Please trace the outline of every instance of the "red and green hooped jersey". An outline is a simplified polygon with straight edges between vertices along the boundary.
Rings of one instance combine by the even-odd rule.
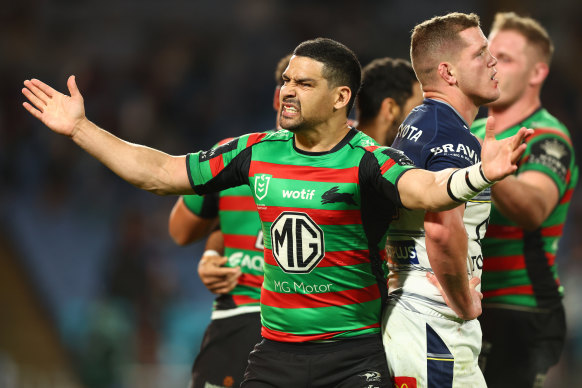
[[[263,238],[261,225],[252,194],[248,186],[242,185],[204,196],[192,195],[183,196],[184,204],[195,214],[204,218],[210,218],[219,217],[221,228],[224,238],[224,255],[229,259],[224,266],[231,267],[240,266],[242,273],[235,288],[229,293],[220,295],[216,298],[213,308],[213,318],[235,315],[241,313],[259,311],[259,303],[261,287],[263,280]],[[223,144],[233,139],[222,140],[218,145]]]
[[[559,281],[555,260],[558,244],[566,218],[571,196],[578,179],[578,168],[575,163],[575,157],[568,129],[544,109],[540,108],[525,120],[499,134],[496,138],[505,138],[513,135],[523,126],[534,129],[534,133],[527,141],[527,148],[518,165],[517,175],[522,172],[532,170],[539,171],[549,176],[555,183],[559,190],[559,200],[557,206],[537,230],[531,232],[527,232],[505,217],[493,205],[489,224],[483,244],[484,263],[482,281],[482,291],[484,295],[484,303],[492,303],[525,306],[535,308],[550,308],[560,303],[563,291]],[[485,118],[475,121],[471,131],[483,139],[485,132]]]
[[[403,172],[414,167],[401,152],[375,145],[374,140],[353,128],[331,151],[320,153],[309,153],[295,148],[293,134],[285,130],[267,134],[259,133],[242,136],[212,150],[188,155],[187,166],[193,189],[201,194],[243,184],[250,186],[262,222],[265,250],[264,280],[261,295],[262,334],[265,338],[288,342],[297,342],[351,337],[379,332],[382,303],[387,294],[386,283],[387,270],[384,249],[387,226],[401,205],[396,183]]]

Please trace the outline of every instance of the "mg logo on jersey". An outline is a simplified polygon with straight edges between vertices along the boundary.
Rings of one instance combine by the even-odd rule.
[[[305,213],[285,211],[281,213],[271,226],[270,232],[273,256],[283,271],[289,273],[309,273],[314,269],[324,256],[324,234],[320,227]]]
[[[268,189],[269,184],[272,177],[272,175],[264,174],[257,174],[254,176],[255,182],[254,188],[255,190],[255,195],[258,200],[262,200],[267,195]]]

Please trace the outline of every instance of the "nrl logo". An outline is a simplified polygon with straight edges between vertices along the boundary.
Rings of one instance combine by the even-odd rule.
[[[269,184],[272,177],[272,175],[264,174],[257,174],[253,177],[255,178],[255,183],[254,187],[255,191],[255,195],[258,200],[262,200],[267,194]]]
[[[543,145],[542,143],[541,147],[545,152],[547,154],[557,159],[561,159],[567,152],[567,151],[564,146],[557,141],[555,140],[551,140],[553,141],[546,141]]]

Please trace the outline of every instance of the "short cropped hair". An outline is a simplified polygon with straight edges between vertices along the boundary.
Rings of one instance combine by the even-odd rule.
[[[361,66],[357,57],[353,51],[343,44],[328,38],[316,38],[316,39],[305,41],[298,45],[293,52],[294,55],[310,58],[319,62],[323,63],[322,75],[328,82],[331,87],[344,86],[348,86],[352,93],[349,103],[348,101],[346,116],[350,112],[352,108],[361,83]]]
[[[496,13],[491,30],[490,35],[496,32],[509,30],[517,32],[524,36],[529,44],[533,46],[537,50],[540,55],[540,59],[549,65],[553,56],[554,46],[550,37],[546,29],[537,21],[529,17],[520,16],[513,12]]]
[[[404,107],[407,101],[413,94],[413,86],[418,81],[410,63],[406,60],[402,59],[395,59],[387,57],[375,59],[363,68],[362,75],[362,84],[356,102],[357,114],[357,118],[360,123],[374,119],[377,115],[385,98],[393,98],[400,108]]]
[[[287,54],[287,55],[283,57],[278,61],[274,74],[274,78],[277,86],[282,86],[283,84],[283,80],[282,75],[288,66],[291,58],[292,54]]]
[[[425,84],[430,81],[431,77],[437,68],[439,62],[444,58],[442,54],[448,54],[453,55],[461,49],[464,43],[459,34],[460,32],[473,27],[480,27],[480,21],[479,16],[473,13],[469,14],[454,12],[443,16],[437,16],[416,25],[412,32],[411,38],[410,53],[412,65],[421,84]]]

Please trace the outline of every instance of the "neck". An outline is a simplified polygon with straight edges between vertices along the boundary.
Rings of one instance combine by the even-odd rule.
[[[496,133],[498,133],[517,124],[527,118],[541,106],[541,101],[538,94],[531,98],[522,98],[510,105],[506,106],[490,106],[488,110],[488,114],[495,117],[496,121],[495,120]]]
[[[301,150],[311,152],[325,152],[330,150],[342,140],[350,130],[345,118],[341,124],[332,125],[331,123],[320,124],[321,125],[295,132],[295,145]]]
[[[384,144],[386,141],[386,134],[389,128],[381,124],[377,118],[376,119],[358,123],[358,130],[373,138],[377,143],[384,146],[389,144]]]
[[[424,96],[426,98],[430,98],[442,101],[447,103],[453,107],[461,116],[467,123],[470,126],[473,122],[478,112],[478,106],[470,99],[466,96],[457,94],[453,95],[446,94],[439,91],[433,90],[435,91],[425,91]]]

